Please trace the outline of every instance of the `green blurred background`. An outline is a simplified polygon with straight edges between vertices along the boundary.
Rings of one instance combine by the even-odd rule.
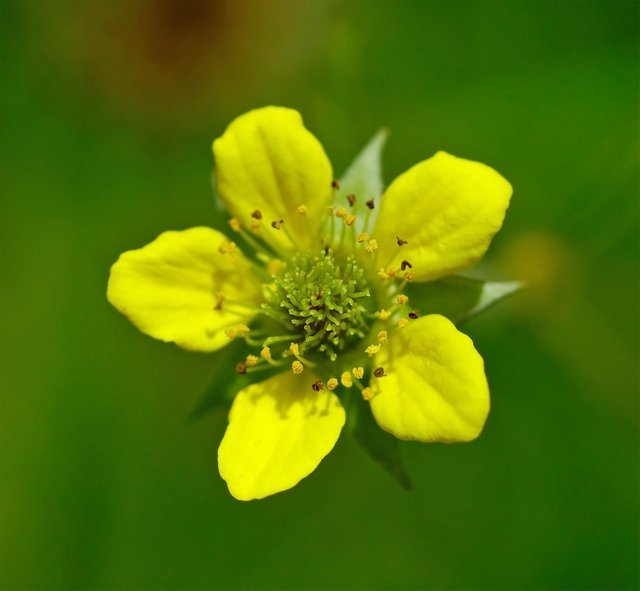
[[[2,197],[2,360],[0,430],[0,586],[10,589],[630,589],[638,586],[638,3],[619,1],[276,2],[272,1],[0,1]],[[190,424],[186,418],[215,366],[215,356],[191,354],[143,336],[106,303],[108,268],[122,251],[142,246],[164,230],[207,224],[224,229],[225,219],[212,200],[210,143],[237,114],[268,103],[296,107],[324,145],[339,174],[379,126],[391,129],[384,165],[386,181],[439,149],[494,165],[516,188],[505,226],[478,272],[492,277],[530,280],[529,291],[464,327],[485,357],[494,407],[482,438],[461,446],[401,444],[416,490],[406,494],[350,440],[343,439],[315,473],[292,491],[249,505],[232,500],[216,471],[216,450],[227,420],[222,411]]]

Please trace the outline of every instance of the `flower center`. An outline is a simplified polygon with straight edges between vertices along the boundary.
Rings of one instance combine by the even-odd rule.
[[[281,274],[276,277],[262,307],[265,314],[283,324],[289,332],[298,336],[301,355],[317,350],[323,352],[332,360],[353,341],[364,338],[367,330],[367,320],[373,310],[370,306],[370,292],[365,279],[365,274],[354,258],[350,256],[343,260],[336,259],[330,248],[316,254],[306,253],[294,255]]]

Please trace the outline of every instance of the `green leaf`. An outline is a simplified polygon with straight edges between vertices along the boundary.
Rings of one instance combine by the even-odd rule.
[[[369,216],[369,228],[373,227],[379,210],[380,200],[383,190],[383,184],[381,162],[381,154],[388,135],[387,129],[381,129],[373,137],[351,164],[340,180],[340,188],[336,196],[336,206],[342,206],[351,211],[357,216],[356,229],[362,231],[366,217]],[[350,194],[356,195],[356,202],[352,208],[349,204],[347,198]],[[375,200],[375,208],[371,211],[366,205],[366,201],[372,198]]]
[[[243,339],[236,339],[213,356],[214,362],[214,369],[209,379],[208,384],[201,393],[196,404],[189,414],[189,420],[197,420],[213,410],[229,408],[237,392],[249,385],[256,382],[265,380],[276,371],[264,371],[240,375],[236,374],[235,367],[238,362],[244,359],[251,350]]]
[[[424,283],[412,283],[407,285],[405,291],[410,299],[410,305],[424,315],[433,313],[442,314],[458,325],[468,321],[497,303],[521,290],[524,284],[520,282],[489,282],[458,276],[450,276],[432,282]]]
[[[369,404],[365,401],[355,392],[350,392],[344,399],[349,401],[346,409],[348,418],[347,429],[366,453],[386,471],[406,490],[412,490],[412,484],[400,457],[398,440],[394,437],[380,428],[373,417]]]

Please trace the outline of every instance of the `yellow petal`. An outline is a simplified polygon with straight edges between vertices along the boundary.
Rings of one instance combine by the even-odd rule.
[[[335,445],[345,421],[345,413],[338,398],[329,390],[313,391],[312,385],[316,378],[308,372],[298,375],[287,372],[246,388],[238,393],[231,408],[228,426],[218,452],[218,465],[221,476],[225,480],[232,495],[239,500],[259,499],[291,488],[312,472]]]
[[[260,302],[261,285],[246,260],[238,250],[225,254],[221,253],[229,243],[225,236],[214,230],[202,226],[182,231],[167,231],[141,249],[124,252],[112,267],[108,285],[107,296],[110,302],[144,333],[166,342],[174,342],[188,350],[213,351],[230,342],[223,330],[230,326],[248,323],[252,316],[251,310]],[[224,297],[220,307],[220,294]]]
[[[426,442],[439,441],[445,442],[470,441],[480,434],[489,411],[489,392],[482,359],[474,347],[470,338],[458,331],[448,319],[439,315],[429,315],[413,322],[403,330],[390,336],[387,344],[378,355],[376,362],[385,368],[387,375],[375,381],[377,393],[371,401],[371,406],[375,419],[382,428],[399,438]]]
[[[332,199],[332,167],[320,143],[304,126],[300,114],[294,110],[278,107],[267,107],[251,111],[235,119],[213,144],[216,167],[215,173],[217,192],[229,211],[248,226],[253,211],[259,210],[262,214],[261,236],[280,249],[312,246],[315,234],[326,215],[326,207]],[[274,230],[270,223],[284,219],[285,229]],[[300,205],[306,206],[306,214],[302,215],[297,211]],[[292,244],[288,234],[297,244]]]
[[[416,280],[425,281],[450,274],[472,265],[483,256],[496,232],[500,229],[512,192],[512,187],[499,173],[484,164],[455,157],[444,152],[438,152],[435,156],[416,165],[395,179],[384,193],[375,234],[380,249],[379,260],[387,260],[392,257],[394,267],[406,260],[412,264]],[[399,248],[397,237],[408,242]]]

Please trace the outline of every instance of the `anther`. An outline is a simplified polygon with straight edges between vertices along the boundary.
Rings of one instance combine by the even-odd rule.
[[[261,357],[267,361],[271,361],[271,352],[269,347],[263,347],[260,353]]]
[[[357,238],[357,242],[361,243],[369,240],[369,235],[366,233],[360,233]]]
[[[386,330],[382,330],[378,332],[377,337],[378,343],[383,343],[387,341],[388,335],[388,334]]]
[[[359,380],[363,378],[364,374],[364,368],[359,366],[360,367],[354,367],[352,371],[354,377]]]
[[[321,391],[324,387],[324,383],[320,380],[316,380],[312,385],[312,389],[316,392],[317,392]]]
[[[234,339],[237,335],[238,337],[237,330],[234,328],[232,328],[230,327],[225,329],[225,335],[230,339]]]
[[[339,189],[340,187],[340,183],[337,179],[333,179],[331,185],[333,189]]]
[[[242,337],[246,336],[250,331],[249,327],[245,325],[239,325],[235,327],[235,328],[237,336]]]
[[[372,198],[367,201],[366,202],[366,206],[369,208],[367,209],[373,210],[375,206],[375,202],[373,198]]]
[[[413,311],[409,312],[408,317],[411,319],[417,319],[419,316],[419,312],[416,310],[411,310]]]
[[[241,362],[238,362],[235,368],[236,373],[240,375],[244,375],[247,373],[247,369],[245,364]]]
[[[353,207],[355,204],[356,200],[356,196],[354,194],[350,194],[348,195],[347,196],[347,200],[350,206]]]
[[[271,227],[277,230],[279,230],[283,225],[284,224],[284,220],[280,219],[281,220],[273,221],[271,223]]]
[[[340,380],[343,386],[347,388],[351,388],[353,384],[351,374],[348,372],[343,372]]]
[[[234,252],[236,247],[235,243],[227,241],[223,241],[220,245],[218,249],[219,253],[224,254],[230,254]]]
[[[377,275],[380,279],[384,281],[388,280],[390,276],[389,275],[384,269],[385,268],[381,268],[378,272]]]
[[[240,221],[236,218],[231,218],[228,223],[231,228],[235,231],[240,231],[241,227],[241,225]]]
[[[261,225],[261,224],[260,220],[258,220],[252,219],[249,226],[251,231],[256,232],[260,229]]]
[[[386,375],[385,371],[383,367],[378,367],[374,369],[373,374],[376,378],[380,378],[386,376]]]
[[[352,227],[356,219],[356,216],[351,214],[347,214],[344,218],[344,222],[347,226]]]
[[[376,354],[378,353],[380,349],[380,345],[370,345],[365,349],[365,353],[369,356],[367,357],[371,358]]]
[[[213,309],[218,311],[223,309],[222,308],[224,301],[225,297],[223,293],[221,292],[216,292],[215,294],[216,302]]]
[[[403,318],[398,320],[398,326],[400,329],[404,329],[408,324],[408,320],[407,320]]]
[[[399,294],[396,299],[397,304],[402,305],[406,304],[409,300],[408,296],[407,296],[403,294]]]
[[[338,208],[335,214],[337,218],[345,218],[348,214],[348,213],[344,207],[339,207],[341,208]]]
[[[264,217],[263,216],[260,210],[256,210],[251,213],[251,217],[256,220],[260,220]]]
[[[408,268],[413,268],[412,264],[408,261],[407,260],[403,260],[401,263],[401,270],[404,271]]]
[[[415,278],[415,274],[414,273],[410,271],[406,271],[403,276],[406,282],[413,282]]]
[[[391,315],[389,311],[383,309],[377,312],[376,311],[376,316],[381,320],[388,320]]]
[[[407,241],[402,239],[398,236],[396,236],[396,239],[397,245],[401,247],[402,246],[408,244],[408,242]]]
[[[327,206],[327,211],[330,216],[332,216],[335,210],[335,206]]]
[[[365,249],[367,252],[372,253],[376,250],[378,249],[378,244],[376,239],[370,239],[368,242],[367,246]]]
[[[335,378],[334,379],[333,377],[328,380],[326,385],[328,390],[332,391],[336,389],[339,385],[339,381]]]
[[[251,367],[256,365],[258,361],[258,357],[254,356],[256,355],[249,355],[248,354],[245,360],[245,364],[247,367]]]
[[[292,342],[289,347],[289,351],[295,356],[299,356],[299,347],[298,343]]]
[[[296,361],[293,361],[291,366],[294,374],[300,374],[303,372],[304,368],[303,364],[298,360],[294,360]]]
[[[302,215],[306,215],[307,211],[307,207],[303,204],[297,207],[297,212]]]
[[[374,395],[373,390],[369,387],[367,387],[363,389],[361,393],[362,397],[365,401],[368,401],[372,399]]]

